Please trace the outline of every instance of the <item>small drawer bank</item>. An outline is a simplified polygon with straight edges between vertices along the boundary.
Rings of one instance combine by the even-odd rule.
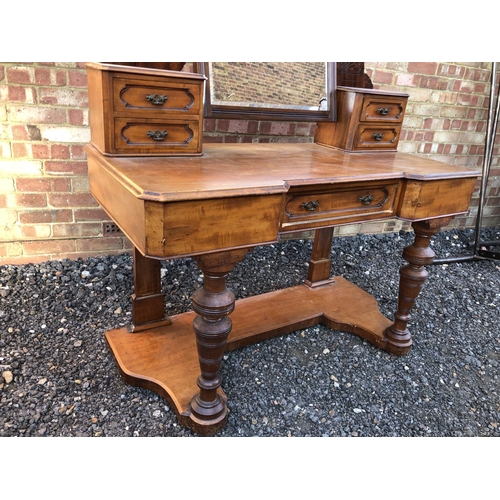
[[[351,152],[381,152],[396,151],[400,139],[401,129],[408,98],[407,94],[366,89],[358,89],[346,87],[337,87],[337,122],[319,122],[315,137],[315,143]]]
[[[205,79],[204,75],[164,70],[95,63],[88,63],[87,68],[89,99],[89,117],[92,143],[102,154],[116,156],[200,156],[202,151],[203,102]]]

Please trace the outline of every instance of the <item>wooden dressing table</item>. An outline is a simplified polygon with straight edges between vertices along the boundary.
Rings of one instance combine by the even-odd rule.
[[[479,174],[476,170],[452,166],[417,156],[395,152],[351,153],[316,144],[204,144],[202,156],[172,157],[117,157],[103,154],[91,145],[86,146],[91,193],[134,244],[134,292],[131,327],[106,332],[106,338],[122,375],[127,382],[155,391],[168,401],[181,423],[201,434],[212,434],[221,429],[227,420],[227,400],[221,388],[219,371],[224,352],[319,323],[359,335],[378,347],[396,355],[407,353],[413,341],[407,327],[411,309],[427,276],[424,266],[432,262],[434,255],[429,246],[430,238],[454,216],[466,212]],[[342,278],[330,276],[330,250],[334,225],[394,218],[413,221],[415,243],[403,250],[403,257],[409,264],[401,269],[399,300],[394,323],[382,315],[374,298]],[[254,246],[275,243],[281,234],[314,229],[316,233],[307,279],[303,285],[237,301],[226,288],[226,277]],[[193,311],[165,319],[160,277],[160,260],[191,256],[204,274],[204,285],[193,294]]]

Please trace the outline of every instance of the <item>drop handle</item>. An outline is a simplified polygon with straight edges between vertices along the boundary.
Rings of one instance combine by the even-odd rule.
[[[381,115],[386,115],[388,114],[390,110],[389,108],[382,107],[377,109],[377,113]]]
[[[168,134],[167,131],[161,131],[157,130],[155,131],[148,131],[147,133],[147,137],[151,138],[155,141],[164,141]]]
[[[305,202],[300,205],[303,209],[304,208],[309,211],[314,211],[318,208],[319,204],[319,201],[307,201],[309,202]]]
[[[164,95],[154,94],[147,94],[146,96],[146,100],[154,105],[155,105],[159,106],[164,104],[168,99],[168,97]]]
[[[374,133],[373,132],[372,137],[375,141],[382,141],[383,137],[383,133]]]
[[[365,205],[370,205],[373,201],[374,197],[371,195],[367,195],[359,197],[359,202]]]

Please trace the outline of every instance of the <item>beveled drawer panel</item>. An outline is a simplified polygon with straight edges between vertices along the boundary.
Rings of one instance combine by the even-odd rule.
[[[406,106],[406,100],[396,98],[384,97],[383,98],[370,96],[364,96],[361,109],[360,120],[361,122],[365,121],[369,122],[373,121],[384,122],[395,122],[400,123],[403,121],[404,113]]]
[[[296,191],[291,187],[285,202],[285,208],[281,222],[281,229],[286,231],[319,227],[373,219],[385,216],[389,217],[395,214],[400,187],[400,181],[382,183],[364,183],[357,186],[342,185],[326,188],[309,190],[302,188]]]
[[[192,122],[183,120],[164,120],[121,118],[115,119],[115,132],[114,139],[116,153],[135,155],[161,153],[165,151],[172,153],[188,153],[192,154],[198,152],[200,139],[197,121]]]
[[[386,126],[374,124],[372,125],[360,125],[357,130],[356,137],[354,143],[354,149],[358,150],[363,149],[395,149],[398,144],[401,130],[401,126]]]
[[[191,88],[189,85],[172,82],[164,82],[159,79],[156,81],[150,81],[142,79],[122,78],[113,78],[114,112],[127,111],[127,112],[134,111],[141,112],[145,111],[154,112],[165,112],[185,114],[198,114],[200,109],[201,101],[200,85],[195,85]]]

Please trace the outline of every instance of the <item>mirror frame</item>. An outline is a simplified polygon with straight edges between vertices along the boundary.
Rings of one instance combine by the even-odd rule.
[[[255,106],[249,107],[226,104],[228,105],[215,104],[211,102],[211,79],[209,62],[198,62],[194,64],[194,72],[203,74],[206,78],[204,112],[204,118],[211,118],[239,119],[248,120],[275,120],[298,121],[314,122],[325,121],[335,121],[336,117],[336,103],[335,99],[336,79],[336,62],[326,62],[326,72],[327,96],[328,109],[324,110],[314,110],[308,109],[304,110],[292,108],[275,107],[261,107]]]

